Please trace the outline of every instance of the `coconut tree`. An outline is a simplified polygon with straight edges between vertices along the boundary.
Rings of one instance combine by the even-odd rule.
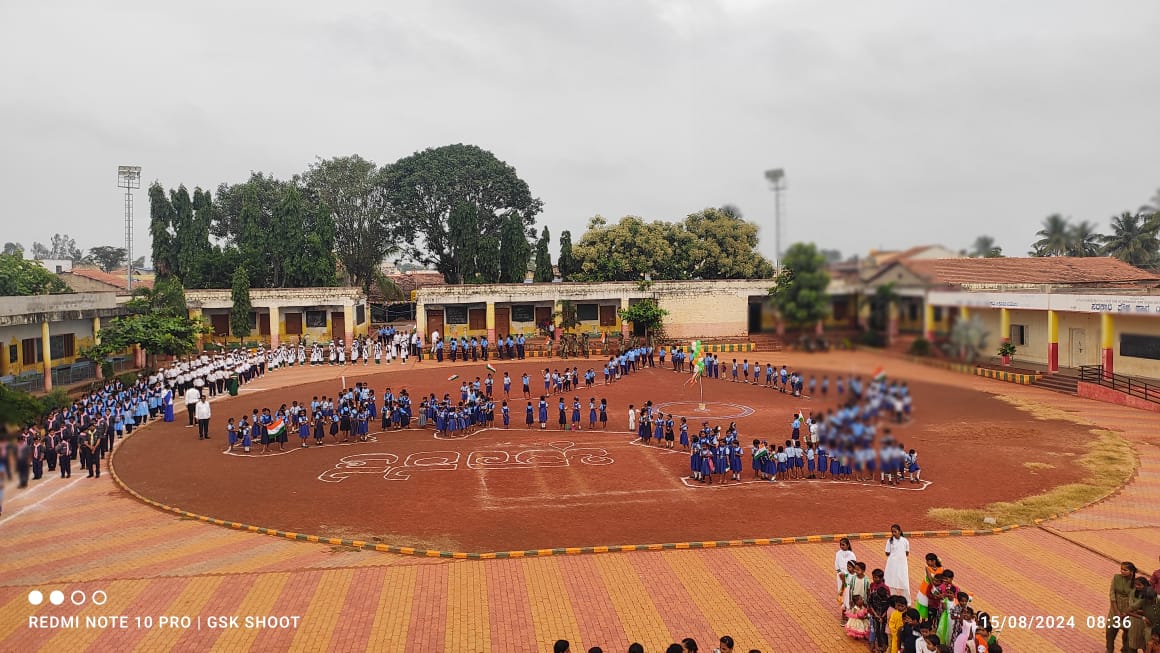
[[[1112,234],[1101,238],[1103,245],[1103,253],[1135,266],[1142,267],[1157,264],[1160,252],[1160,240],[1157,235],[1160,230],[1160,222],[1155,215],[1147,215],[1141,212],[1134,214],[1124,212],[1118,216],[1113,217],[1111,222]]]
[[[1058,256],[1067,255],[1071,247],[1072,237],[1071,230],[1068,220],[1059,214],[1053,214],[1044,219],[1042,228],[1036,234],[1039,238],[1032,246],[1034,256]]]
[[[1103,236],[1095,230],[1095,224],[1086,220],[1073,225],[1069,230],[1069,244],[1067,250],[1067,256],[1084,257],[1097,256],[1101,249],[1101,241]]]

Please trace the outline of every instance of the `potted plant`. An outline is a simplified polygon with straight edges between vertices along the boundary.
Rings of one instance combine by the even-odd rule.
[[[1009,366],[1011,363],[1011,357],[1015,354],[1016,350],[1015,346],[1009,342],[1002,342],[997,353],[1001,358],[1004,366]]]

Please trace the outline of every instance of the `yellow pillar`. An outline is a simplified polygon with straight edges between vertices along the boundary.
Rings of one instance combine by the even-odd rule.
[[[487,301],[485,312],[487,339],[488,339],[489,347],[496,342],[496,330],[495,305],[493,301]]]
[[[961,306],[959,310],[960,319],[965,321],[970,319],[970,309],[966,306]]]
[[[7,376],[11,373],[9,353],[9,348],[6,343],[0,342],[0,376]]]
[[[52,383],[51,372],[52,364],[50,342],[50,332],[49,321],[42,322],[41,330],[42,352],[44,375],[44,391],[48,392],[52,390]]]
[[[1100,326],[1101,332],[1101,363],[1105,379],[1111,379],[1114,372],[1114,344],[1115,340],[1114,323],[1114,316],[1110,313],[1102,313]]]
[[[277,348],[280,344],[280,316],[279,309],[275,304],[269,307],[270,321],[270,344],[271,348]]]
[[[923,338],[929,341],[933,340],[934,330],[934,306],[924,299],[923,312]]]
[[[1059,327],[1058,312],[1051,310],[1047,311],[1048,325],[1048,372],[1052,373],[1058,371],[1059,367],[1059,350],[1058,337]]]
[[[349,301],[343,304],[345,331],[345,343],[348,347],[353,342],[354,338],[354,331],[355,327],[354,322],[354,317],[353,304]]]
[[[99,333],[101,328],[100,316],[92,317],[92,322],[93,340],[94,346],[100,345],[100,337]],[[94,361],[96,367],[95,372],[95,378],[98,380],[103,380],[103,373],[102,369],[103,359]]]
[[[1000,308],[1000,330],[1001,342],[1005,343],[1010,341],[1010,313],[1008,308]]]
[[[203,310],[200,308],[191,308],[189,311],[189,317],[194,320],[200,320],[203,316]],[[197,339],[197,347],[199,351],[203,349],[204,343],[204,335],[199,332]]]

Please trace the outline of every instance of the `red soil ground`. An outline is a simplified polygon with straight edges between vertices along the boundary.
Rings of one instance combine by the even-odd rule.
[[[413,395],[456,393],[460,381],[447,381],[452,370],[467,379],[488,374],[483,364],[451,370],[426,363],[416,368],[374,372],[374,368],[278,371],[265,380],[280,383],[329,376],[333,378],[265,391],[250,391],[213,403],[212,440],[199,441],[181,413],[175,423],[157,423],[127,438],[116,453],[116,470],[126,484],[146,497],[199,514],[290,531],[444,550],[478,551],[748,538],[883,530],[895,521],[909,530],[947,527],[925,515],[930,507],[976,508],[992,502],[1023,497],[1083,476],[1074,461],[1091,438],[1084,428],[1067,422],[1036,420],[988,394],[937,384],[911,383],[915,412],[913,422],[892,428],[905,447],[918,449],[924,477],[934,483],[922,491],[816,480],[688,487],[681,479],[688,473],[688,456],[641,446],[625,431],[627,404],[682,402],[673,412],[689,414],[693,432],[703,418],[695,410],[698,388],[682,384],[686,377],[661,368],[640,371],[613,385],[567,394],[581,397],[585,425],[589,396],[609,400],[609,432],[493,429],[458,440],[436,439],[431,429],[376,434],[376,442],[297,449],[293,433],[285,454],[247,457],[224,454],[226,418],[338,392],[342,373],[348,385],[368,381],[380,396],[386,385]],[[797,399],[763,388],[710,380],[703,388],[712,415],[724,416],[738,411],[727,403],[753,408],[753,414],[735,419],[746,445],[754,437],[785,440],[793,411],[830,409],[837,399]],[[512,422],[522,427],[524,412],[518,377],[526,369],[536,393],[536,372],[561,361],[531,360],[493,365],[513,376]],[[353,455],[363,468],[343,467],[342,458]],[[1052,469],[1030,471],[1026,462],[1048,463]],[[404,471],[385,473],[419,452]],[[454,469],[415,466],[453,461]],[[550,427],[556,423],[555,400],[550,400]],[[724,428],[733,418],[709,419]],[[597,361],[575,361],[582,371]],[[807,376],[833,370],[805,370]]]

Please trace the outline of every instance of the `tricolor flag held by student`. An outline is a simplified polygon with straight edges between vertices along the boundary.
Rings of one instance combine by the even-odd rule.
[[[880,382],[885,381],[887,377],[885,372],[884,367],[880,366],[874,370],[873,377],[874,382]]]
[[[696,340],[691,343],[689,359],[690,359],[693,373],[686,384],[690,385],[697,381],[704,373],[704,363],[702,346],[700,341]]]
[[[278,437],[282,435],[285,431],[285,423],[282,417],[275,417],[273,421],[267,428],[267,432],[271,438]]]

